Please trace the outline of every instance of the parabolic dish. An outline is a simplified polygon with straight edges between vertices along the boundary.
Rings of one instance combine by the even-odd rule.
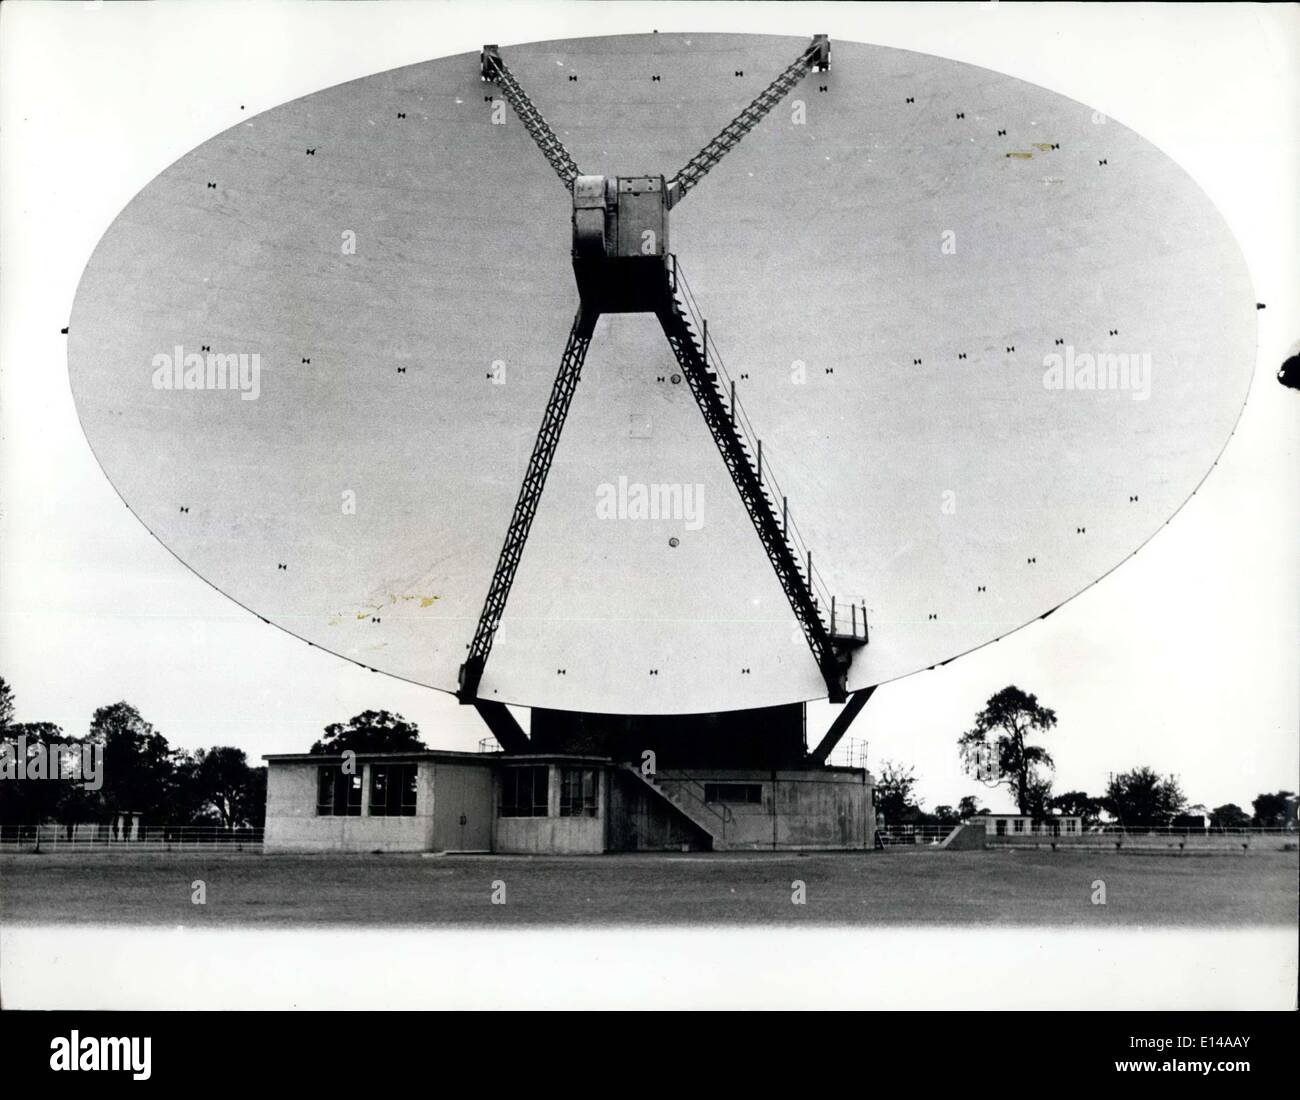
[[[847,686],[855,690],[941,663],[1043,616],[1114,568],[1168,522],[1214,465],[1242,410],[1255,359],[1255,304],[1244,259],[1215,206],[1177,164],[1135,133],[1078,102],[988,70],[921,54],[834,40],[831,71],[810,75],[671,212],[671,242],[828,592],[867,605],[871,643],[855,653]],[[462,54],[354,80],[245,120],[175,162],[135,197],[101,239],[79,285],[69,327],[69,368],[80,419],[98,461],[135,516],[191,569],[257,615],[315,645],[382,672],[454,692],[578,300],[570,259],[570,198],[513,113],[497,124],[477,54]],[[663,714],[748,708],[826,696],[823,679],[654,317],[606,314],[600,321],[479,693],[502,702],[596,712]],[[502,56],[585,173],[672,175],[799,53],[806,38],[655,34],[502,46]],[[160,388],[159,371],[177,352],[259,356],[256,400],[233,390]],[[680,514],[637,519],[638,486],[680,488]]]

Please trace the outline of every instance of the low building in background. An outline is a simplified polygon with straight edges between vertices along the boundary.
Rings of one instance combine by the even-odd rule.
[[[983,824],[987,835],[999,837],[1034,836],[1080,836],[1083,831],[1082,818],[1077,816],[1054,816],[1044,819],[1036,819],[1030,815],[1008,814],[981,814],[966,820],[970,824]]]

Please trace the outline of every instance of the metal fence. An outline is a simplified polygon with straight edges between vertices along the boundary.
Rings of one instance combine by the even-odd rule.
[[[1150,837],[1160,838],[1243,837],[1298,837],[1296,830],[1277,827],[1250,826],[1246,827],[1133,827],[1114,824],[1086,827],[1075,833],[1057,832],[1049,823],[1038,823],[1034,829],[1018,833],[1009,832],[1004,835],[989,833],[990,840],[1013,840],[1020,837],[1039,839],[1046,837],[1053,839],[1067,839],[1108,838],[1117,839]]]
[[[1003,834],[988,833],[985,837],[986,847],[1008,849],[1050,846],[1054,849],[1105,851],[1175,851],[1294,850],[1297,845],[1297,832],[1275,827],[1207,828],[1167,827],[1133,828],[1118,825],[1098,826],[1075,833],[1055,833],[1050,830]]]
[[[951,833],[953,826],[921,825],[919,826],[886,826],[877,828],[876,834],[882,846],[890,847],[897,846],[917,846],[938,845]]]
[[[867,768],[867,762],[868,742],[864,739],[845,737],[836,746],[828,758],[827,763],[833,766],[839,766]]]
[[[1300,837],[1296,830],[1276,827],[1205,828],[1165,827],[1133,828],[1117,825],[1096,826],[1072,833],[1056,830],[1049,821],[1022,832],[986,833],[986,843],[990,846],[1032,846],[1047,843],[1069,847],[1116,847],[1158,844],[1172,846],[1209,839],[1250,845],[1252,841],[1263,843],[1271,840],[1297,842]],[[907,826],[886,826],[876,828],[880,845],[886,847],[913,846],[938,846],[956,826],[927,825]],[[965,823],[983,827],[983,821],[977,820]]]
[[[261,828],[224,828],[217,826],[140,826],[134,829],[116,829],[105,823],[80,823],[75,825],[59,824],[44,824],[37,826],[0,826],[0,850],[59,851],[102,851],[221,850],[236,851],[261,849],[265,831]]]

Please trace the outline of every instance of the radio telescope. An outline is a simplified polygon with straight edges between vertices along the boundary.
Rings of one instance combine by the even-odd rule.
[[[745,35],[649,34],[487,47],[331,87],[239,123],[169,166],[127,205],[95,249],[75,296],[68,361],[79,414],[96,457],[128,507],[186,566],[269,623],[361,665],[452,693],[477,706],[507,747],[523,745],[504,704],[626,721],[783,711],[814,698],[847,701],[839,734],[876,684],[940,664],[1044,616],[1115,568],[1168,522],[1216,463],[1245,401],[1255,356],[1255,304],[1244,259],[1213,203],[1170,158],[1118,122],[1057,94],[972,65],[852,42]]]

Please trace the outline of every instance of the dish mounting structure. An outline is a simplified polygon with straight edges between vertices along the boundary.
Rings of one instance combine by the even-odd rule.
[[[651,313],[656,316],[817,663],[832,703],[849,699],[845,681],[854,650],[869,642],[865,607],[851,606],[848,632],[831,596],[828,609],[815,588],[811,551],[799,554],[792,539],[787,498],[781,497],[780,514],[764,476],[761,438],[754,450],[738,425],[735,381],[726,395],[710,362],[708,324],[699,316],[668,240],[668,212],[810,72],[830,69],[829,36],[817,34],[795,60],[672,177],[584,175],[511,71],[495,45],[484,45],[480,55],[482,81],[496,84],[572,198],[572,262],[579,292],[579,303],[468,654],[458,673],[458,699],[477,706],[499,737],[513,724],[500,704],[476,696],[599,316],[603,313]]]

